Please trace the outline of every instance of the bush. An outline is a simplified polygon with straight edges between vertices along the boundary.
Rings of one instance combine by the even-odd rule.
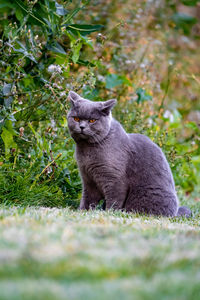
[[[0,103],[1,112],[0,117],[0,134],[1,193],[1,201],[9,201],[16,204],[21,203],[40,205],[66,205],[69,199],[76,198],[80,188],[80,181],[74,162],[72,147],[67,130],[66,122],[67,102],[66,104],[68,90],[75,87],[71,78],[70,69],[78,65],[85,65],[87,70],[93,64],[83,58],[84,47],[92,45],[87,36],[91,33],[100,29],[101,25],[74,24],[73,19],[78,12],[85,8],[84,0],[73,7],[70,3],[65,1],[57,2],[53,0],[35,1],[1,1],[1,12],[3,16],[0,29],[2,38],[1,57],[0,69],[3,76],[1,80]],[[57,157],[59,162],[53,161]]]

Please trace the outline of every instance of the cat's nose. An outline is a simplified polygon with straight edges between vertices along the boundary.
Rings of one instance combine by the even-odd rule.
[[[85,128],[85,124],[81,122],[79,125],[81,130],[83,130]]]

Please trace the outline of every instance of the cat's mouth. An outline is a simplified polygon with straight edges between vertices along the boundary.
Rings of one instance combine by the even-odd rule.
[[[87,140],[89,138],[87,134],[83,132],[77,132],[73,134],[73,136],[75,139],[76,140]]]
[[[89,137],[84,133],[82,131],[79,135],[80,137],[85,139]]]

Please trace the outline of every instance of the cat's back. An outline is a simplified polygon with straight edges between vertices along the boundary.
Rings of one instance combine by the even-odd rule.
[[[142,134],[134,133],[130,133],[132,134],[128,134],[129,142],[131,146],[134,150],[137,155],[149,160],[154,159],[164,159],[165,161],[165,157],[160,147],[154,143],[151,139],[146,136]]]
[[[128,134],[129,139],[131,148],[133,152],[132,159],[130,159],[129,168],[129,172],[134,169],[137,174],[137,178],[142,182],[143,179],[146,178],[148,183],[155,183],[167,186],[174,189],[174,183],[171,171],[169,165],[165,156],[160,147],[157,145],[146,136],[141,134]]]

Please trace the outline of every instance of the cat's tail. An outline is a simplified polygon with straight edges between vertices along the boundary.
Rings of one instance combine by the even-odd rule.
[[[183,216],[187,217],[191,217],[192,216],[192,212],[191,211],[188,207],[184,206],[180,206],[182,207],[179,207],[177,214],[178,217]]]

